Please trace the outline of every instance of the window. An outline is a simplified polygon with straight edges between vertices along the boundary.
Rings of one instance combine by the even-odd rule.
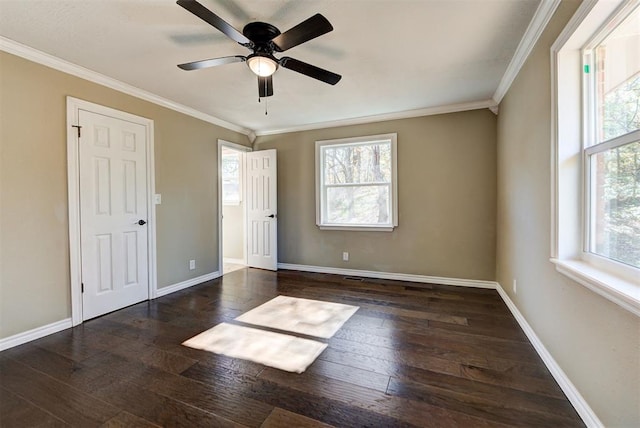
[[[241,186],[241,171],[240,152],[223,147],[221,159],[221,166],[223,205],[239,205],[242,199]]]
[[[391,231],[397,224],[397,189],[396,156],[397,134],[392,134],[322,141],[316,141],[316,185],[317,225],[322,229],[335,229]]]
[[[612,28],[587,46],[584,51],[585,91],[583,98],[585,105],[585,130],[583,140],[586,177],[585,190],[586,211],[585,251],[604,258],[640,268],[640,8],[636,8],[629,13],[620,14],[608,27]]]
[[[611,29],[584,50],[585,73],[584,154],[586,177],[586,251],[614,261],[640,268],[640,8],[636,7],[630,14],[622,14],[620,23],[614,21]]]
[[[583,2],[551,48],[553,111],[552,116],[553,180],[551,259],[558,271],[640,317],[640,0],[611,0],[606,2]]]

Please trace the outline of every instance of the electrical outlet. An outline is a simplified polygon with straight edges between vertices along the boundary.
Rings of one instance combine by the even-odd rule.
[[[162,203],[161,194],[155,194],[154,197],[154,202],[157,206],[158,205]]]
[[[514,294],[517,294],[517,282],[515,278],[513,281],[513,290]]]
[[[343,261],[349,261],[349,253],[347,252],[343,252],[342,257]]]
[[[190,260],[189,263],[189,268],[190,270],[194,270],[196,266],[195,265],[195,260]]]

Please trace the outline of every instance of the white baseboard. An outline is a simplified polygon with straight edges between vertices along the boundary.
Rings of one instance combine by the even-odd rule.
[[[499,283],[497,283],[497,291],[511,312],[552,375],[563,391],[587,427],[599,428],[604,426],[595,413],[573,384],[565,373],[551,355],[522,314]]]
[[[278,268],[283,269],[301,271],[342,275],[383,279],[407,281],[412,282],[471,287],[477,288],[496,289],[497,283],[493,281],[488,281],[464,279],[442,277],[408,274],[384,272],[339,268],[304,265],[282,263],[278,263]]]
[[[157,289],[156,297],[160,297],[182,290],[199,284],[208,281],[218,278],[222,275],[217,271],[207,274],[171,285],[161,288]]]
[[[72,327],[72,321],[70,317],[62,320],[11,336],[6,338],[0,339],[0,351],[1,351],[26,343],[49,335]]]
[[[241,265],[245,265],[246,263],[244,259],[236,258],[224,258],[223,261],[224,263],[237,264]]]
[[[0,339],[0,351],[1,351],[32,341],[72,327],[72,319],[68,318],[63,320],[46,325],[5,338]],[[194,278],[163,288],[157,290],[157,298],[204,282],[220,277],[220,271],[211,273]]]

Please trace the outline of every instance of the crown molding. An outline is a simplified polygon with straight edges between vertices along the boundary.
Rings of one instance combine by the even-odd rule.
[[[172,101],[128,84],[67,61],[4,37],[0,36],[0,50],[57,70],[121,92],[152,103],[230,130],[249,136],[253,131],[245,128]]]
[[[247,135],[252,145],[254,143],[257,137],[257,136],[255,132],[256,131],[252,131]]]
[[[0,50],[101,85],[144,100],[245,135],[253,144],[257,136],[273,135],[294,132],[378,122],[474,110],[488,108],[496,115],[499,104],[513,82],[533,48],[561,1],[562,0],[542,0],[523,36],[492,98],[488,100],[440,106],[339,120],[263,130],[252,130],[175,102],[51,55],[4,37],[0,36]]]
[[[341,120],[322,122],[298,126],[260,131],[255,132],[256,136],[274,135],[295,132],[346,126],[410,118],[425,116],[483,109],[489,109],[493,110],[498,105],[492,99],[481,101],[455,104],[412,110],[360,117]]]
[[[562,0],[542,0],[538,7],[523,36],[492,98],[496,105],[500,103],[520,71],[524,63],[530,54],[539,38],[550,20],[561,1]]]

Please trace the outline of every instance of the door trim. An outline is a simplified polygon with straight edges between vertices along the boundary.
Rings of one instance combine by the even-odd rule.
[[[145,118],[68,96],[67,100],[67,157],[69,241],[70,271],[71,313],[72,327],[83,323],[82,309],[81,272],[80,198],[79,183],[79,154],[77,129],[72,126],[78,124],[79,111],[83,110],[135,123],[144,126],[146,130],[147,182],[148,236],[148,259],[149,299],[157,298],[156,251],[156,216],[154,200],[155,186],[154,157],[154,124],[153,120]]]
[[[221,170],[222,154],[222,148],[227,147],[242,152],[251,152],[252,148],[250,147],[230,142],[222,139],[218,139],[217,162],[218,200],[218,271],[220,272],[220,276],[224,275],[223,248],[223,223],[222,178]],[[243,241],[244,251],[243,249],[245,263],[246,263],[247,253],[246,216],[246,202],[243,206],[243,227],[245,227],[244,242]],[[242,159],[243,164],[242,173],[242,188],[243,199],[246,198],[246,168],[244,155]]]

